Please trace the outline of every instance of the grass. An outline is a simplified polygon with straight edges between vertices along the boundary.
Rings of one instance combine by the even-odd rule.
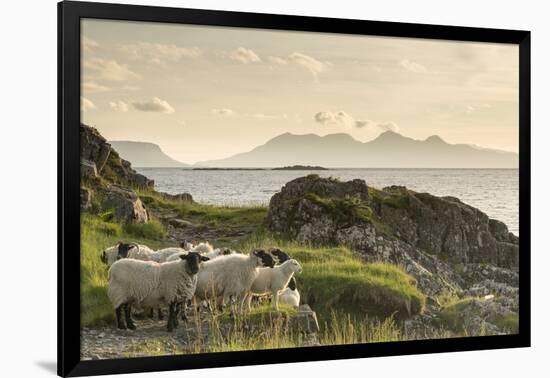
[[[158,212],[169,212],[174,214],[179,218],[184,219],[192,223],[195,228],[202,232],[207,230],[211,230],[221,235],[230,233],[233,231],[247,230],[252,231],[264,223],[267,212],[266,206],[248,206],[244,207],[232,206],[215,206],[184,201],[176,201],[165,199],[154,193],[150,192],[140,192],[140,198],[146,206]]]
[[[365,264],[360,257],[345,247],[318,247],[306,246],[291,242],[275,239],[263,232],[258,232],[242,244],[242,250],[250,250],[254,248],[262,248],[267,249],[274,246],[281,248],[291,256],[301,262],[304,272],[296,276],[302,298],[302,302],[307,303],[323,318],[327,319],[332,309],[338,309],[357,316],[362,317],[366,314],[386,317],[394,314],[398,317],[407,317],[421,312],[425,304],[425,297],[416,287],[414,279],[397,266],[381,262]]]
[[[511,314],[501,315],[495,319],[495,323],[499,328],[503,329],[506,333],[515,334],[519,333],[519,318],[518,314],[510,313]]]

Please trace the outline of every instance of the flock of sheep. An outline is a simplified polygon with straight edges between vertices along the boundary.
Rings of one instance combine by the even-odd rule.
[[[144,245],[121,242],[104,250],[100,259],[109,266],[108,296],[115,309],[118,329],[136,329],[132,317],[132,306],[150,309],[152,315],[157,308],[160,320],[162,317],[162,308],[168,306],[168,314],[167,330],[171,331],[177,328],[179,315],[185,321],[187,308],[191,302],[204,304],[211,311],[210,303],[214,301],[219,309],[229,302],[232,318],[237,311],[242,314],[251,308],[251,303],[254,297],[272,295],[272,307],[278,311],[278,304],[283,303],[299,307],[300,297],[293,274],[302,272],[301,264],[276,247],[268,251],[262,250],[254,250],[248,254],[242,254],[226,248],[214,248],[207,242],[195,245],[185,242],[178,248],[172,247],[155,251]]]

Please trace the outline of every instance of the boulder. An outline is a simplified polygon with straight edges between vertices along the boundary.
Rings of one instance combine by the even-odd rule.
[[[498,266],[509,268],[518,267],[519,245],[519,239],[509,232],[506,226],[501,222],[491,219],[478,209],[468,205],[453,197],[439,197],[426,193],[417,193],[402,187],[389,187],[380,191],[372,199],[371,203],[382,223],[392,226],[395,235],[400,239],[431,254],[439,256],[447,261],[455,263],[488,263]]]
[[[114,217],[118,220],[126,222],[143,223],[147,223],[149,219],[148,213],[139,197],[133,190],[115,185],[110,185],[103,190],[104,199],[102,205],[103,209],[112,209]]]
[[[363,180],[343,182],[311,175],[290,181],[271,199],[267,217],[267,225],[271,231],[283,234],[306,244],[335,245],[346,245],[359,252],[367,262],[384,261],[401,266],[415,278],[421,291],[431,297],[449,293],[460,295],[474,284],[489,279],[499,279],[510,285],[518,281],[514,272],[517,268],[519,251],[519,239],[511,234],[503,223],[489,219],[487,215],[453,197],[438,197],[425,193],[417,193],[400,186],[387,187],[382,190],[367,187]],[[490,266],[489,275],[483,275],[477,267]]]
[[[300,331],[310,334],[319,332],[320,328],[318,322],[316,314],[307,304],[303,304],[299,306],[298,311],[296,315],[292,320],[294,327]]]

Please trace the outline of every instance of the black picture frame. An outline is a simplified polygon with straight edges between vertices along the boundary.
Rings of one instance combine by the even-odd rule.
[[[75,376],[143,372],[310,361],[492,349],[523,347],[530,346],[531,323],[530,318],[530,57],[530,31],[524,31],[372,21],[234,12],[130,5],[63,1],[58,4],[58,246],[58,375],[63,376]],[[519,267],[520,306],[519,311],[519,333],[510,335],[410,341],[300,348],[298,354],[296,349],[257,350],[251,351],[107,360],[80,361],[80,262],[79,258],[80,238],[79,180],[80,64],[80,22],[81,18],[157,22],[267,29],[435,39],[446,40],[505,43],[519,45],[519,112],[520,204],[519,217],[521,232]]]

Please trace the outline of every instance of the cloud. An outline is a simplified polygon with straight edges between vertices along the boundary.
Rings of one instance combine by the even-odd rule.
[[[262,62],[261,58],[253,51],[249,49],[247,49],[243,47],[239,47],[239,48],[230,53],[230,58],[241,63],[246,64],[251,63]]]
[[[81,50],[85,52],[88,51],[90,51],[95,48],[99,47],[99,43],[85,36],[82,36],[81,41]]]
[[[384,131],[388,131],[399,132],[399,128],[396,124],[392,122],[387,122],[389,123],[381,123],[377,124],[377,126],[380,130]]]
[[[280,57],[273,56],[269,56],[268,59],[269,62],[276,64],[283,65],[287,65],[288,63],[289,62],[285,59]]]
[[[177,62],[184,58],[199,58],[202,54],[202,50],[197,47],[180,47],[173,44],[162,44],[156,43],[140,42],[140,43],[121,46],[121,50],[129,55],[130,59],[143,60],[147,60],[159,64],[161,64],[167,61],[172,62]]]
[[[236,115],[236,112],[231,109],[226,108],[223,108],[219,109],[212,109],[212,113],[216,115],[221,116],[228,117]]]
[[[108,87],[97,83],[98,82],[92,81],[87,81],[82,83],[82,86],[81,84],[83,90],[89,93],[96,93],[105,92],[110,90],[112,89]]]
[[[310,56],[296,52],[294,52],[288,56],[287,60],[302,67],[309,71],[311,73],[315,80],[317,80],[318,76],[321,72],[325,71],[327,65]]]
[[[175,111],[174,109],[168,102],[157,97],[153,97],[150,101],[140,102],[133,102],[132,105],[134,108],[140,111],[148,112],[171,113]]]
[[[357,120],[347,113],[343,111],[333,112],[323,111],[315,114],[313,119],[318,123],[325,125],[331,125],[340,126],[348,128],[352,128],[354,127],[361,128],[366,127],[370,122],[366,120]]]
[[[427,72],[427,68],[423,65],[419,63],[411,61],[407,59],[403,59],[399,63],[405,70],[416,73],[423,73]]]
[[[123,101],[110,101],[109,104],[111,109],[118,112],[128,112],[129,108],[128,104]]]
[[[92,72],[96,74],[100,77],[106,80],[113,81],[123,81],[139,79],[140,77],[139,75],[131,71],[126,64],[120,64],[114,60],[107,60],[99,58],[95,58],[84,61],[84,67]]]
[[[90,100],[82,96],[81,97],[80,110],[83,112],[85,112],[89,110],[96,109],[96,107],[94,103]]]

